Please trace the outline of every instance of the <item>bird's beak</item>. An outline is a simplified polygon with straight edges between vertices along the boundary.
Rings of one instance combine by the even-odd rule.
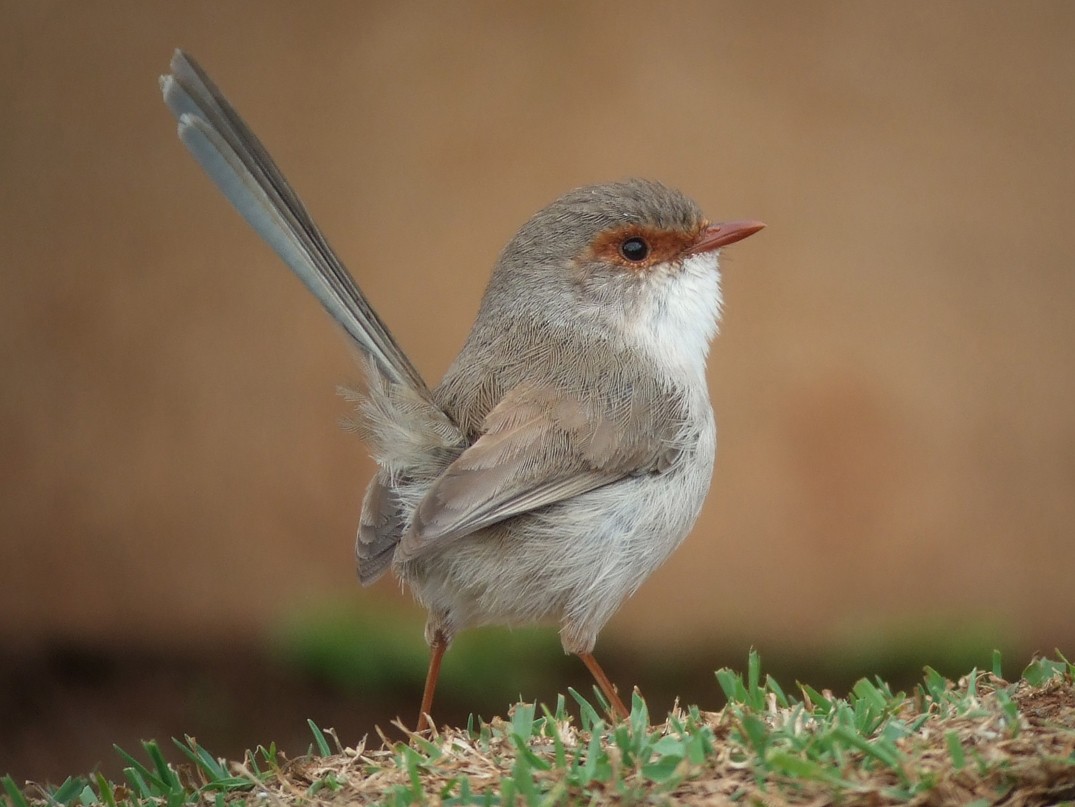
[[[763,229],[766,225],[759,221],[747,220],[718,223],[710,226],[701,232],[694,243],[685,250],[686,255],[696,254],[714,250],[741,240]]]

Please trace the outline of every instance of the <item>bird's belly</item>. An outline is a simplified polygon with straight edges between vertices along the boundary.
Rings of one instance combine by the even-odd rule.
[[[469,625],[490,624],[516,625],[540,621],[560,621],[566,649],[587,652],[607,619],[672,552],[686,536],[697,517],[712,477],[713,449],[703,444],[669,472],[631,477],[510,520],[452,542],[440,554],[405,564],[399,571],[420,602],[453,633]]]

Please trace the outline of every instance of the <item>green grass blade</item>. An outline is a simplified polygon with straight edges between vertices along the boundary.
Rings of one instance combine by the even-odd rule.
[[[312,719],[308,719],[307,723],[314,737],[315,742],[317,746],[318,752],[321,757],[328,757],[332,755],[332,751],[324,734],[320,728],[315,723]]]
[[[945,735],[946,742],[953,765],[956,770],[962,770],[966,763],[965,754],[957,731],[947,731]]]
[[[511,716],[511,732],[514,736],[526,741],[533,735],[535,727],[535,704],[520,703],[515,706]]]
[[[800,683],[799,686],[805,697],[815,710],[822,715],[826,716],[833,712],[834,706],[833,701],[824,696],[811,686]]]
[[[81,794],[87,784],[86,780],[81,777],[68,777],[60,786],[49,794],[49,800],[64,805],[68,804]]]
[[[204,772],[210,783],[219,781],[223,779],[231,778],[227,770],[203,748],[199,746],[194,738],[186,735],[185,742],[172,737],[174,745],[198,768]]]
[[[834,735],[848,745],[861,751],[867,755],[877,760],[895,772],[905,786],[909,783],[909,778],[903,767],[899,753],[894,744],[886,743],[879,740],[870,741],[850,729],[843,726],[838,726],[833,729]]]
[[[154,788],[147,782],[145,776],[137,768],[128,766],[123,771],[133,791],[143,799],[153,799],[163,792],[163,787]]]
[[[554,749],[555,768],[560,771],[567,768],[566,750],[559,729],[559,721],[555,715],[551,713],[546,705],[542,704],[542,710],[546,718],[545,727],[545,734],[552,740]],[[563,715],[563,700],[561,695],[558,704],[557,714]]]
[[[115,795],[115,789],[114,785],[98,772],[95,776],[98,792],[102,801],[105,803],[106,807],[118,807]]]
[[[30,807],[23,796],[20,789],[10,775],[5,775],[2,779],[3,788],[11,802],[13,807]]]
[[[1068,660],[1062,652],[1057,647],[1054,651],[1058,657],[1064,664],[1066,667],[1066,674],[1069,679],[1075,678],[1075,664]]]
[[[843,780],[830,769],[810,759],[784,751],[774,750],[767,755],[766,760],[769,768],[785,776],[792,778],[821,781],[833,786],[847,788],[853,785],[849,782]]]
[[[765,686],[767,690],[773,693],[776,697],[777,702],[780,707],[786,708],[792,705],[784,691],[773,677],[767,674]]]
[[[177,790],[182,790],[182,786],[175,772],[169,765],[165,759],[158,744],[154,741],[146,741],[141,744],[155,767],[157,777],[167,791],[166,795]]]
[[[748,660],[747,689],[750,699],[750,705],[756,709],[763,709],[765,705],[765,692],[760,688],[761,671],[760,657],[756,649],[751,648],[748,654]]]
[[[603,721],[590,703],[574,689],[569,687],[568,691],[578,705],[580,710],[580,718],[581,726],[584,731],[598,731],[595,727],[604,725]]]
[[[769,729],[765,722],[757,716],[750,714],[746,714],[741,721],[741,726],[744,736],[752,747],[759,757],[764,757],[769,743]]]
[[[715,672],[715,676],[718,683],[729,704],[738,703],[743,703],[746,699],[746,690],[742,683],[740,676],[729,668],[723,668]]]

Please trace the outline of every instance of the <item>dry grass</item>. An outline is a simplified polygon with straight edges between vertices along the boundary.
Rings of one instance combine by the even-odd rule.
[[[909,783],[927,787],[909,800],[901,797],[901,778],[894,770],[864,764],[867,752],[850,753],[842,770],[833,772],[850,785],[840,788],[825,780],[758,775],[762,769],[735,738],[737,718],[732,710],[701,713],[701,725],[713,732],[714,748],[699,765],[684,759],[678,766],[682,779],[669,789],[647,777],[639,765],[625,765],[613,742],[607,747],[612,776],[582,789],[568,786],[564,769],[556,764],[554,743],[548,738],[532,738],[527,750],[549,764],[549,770],[534,773],[535,784],[548,801],[662,801],[717,805],[731,804],[798,805],[973,804],[1042,805],[1075,799],[1075,690],[1070,682],[1055,677],[1037,689],[1021,681],[1012,699],[1019,709],[1018,730],[1014,731],[990,681],[979,682],[984,691],[968,713],[928,719],[915,733],[898,742]],[[298,759],[267,791],[289,805],[307,797],[310,786],[330,778],[340,783],[338,791],[317,793],[316,800],[320,804],[381,803],[390,792],[414,794],[414,768],[401,761],[398,747],[367,750],[361,746],[330,757]],[[467,778],[474,793],[496,793],[513,774],[520,754],[509,722],[495,718],[488,738],[477,738],[462,729],[446,729],[429,743],[415,737],[425,761],[418,766],[420,790],[432,804],[459,792],[459,783]],[[564,720],[555,724],[565,750],[570,753],[588,746],[593,736]],[[681,709],[652,731],[661,738],[676,735],[675,722],[685,723],[689,717]],[[776,727],[792,718],[792,708],[772,706],[765,720]],[[962,765],[954,763],[950,737],[955,737],[963,753]],[[908,700],[901,717],[912,720],[917,706]]]
[[[272,749],[249,754],[243,763],[216,762],[190,739],[185,752],[193,764],[178,769],[164,763],[156,746],[146,745],[155,767],[132,762],[137,775],[121,786],[66,784],[67,791],[28,787],[12,803],[122,804],[245,803],[284,805],[400,804],[489,804],[660,803],[790,805],[987,805],[1049,805],[1075,800],[1075,688],[1071,665],[1065,661],[1035,660],[1018,683],[1010,684],[994,674],[974,671],[953,684],[927,668],[925,680],[912,694],[892,693],[883,682],[860,681],[845,700],[801,685],[802,699],[787,696],[771,677],[762,682],[758,660],[753,654],[745,677],[723,670],[717,676],[730,701],[719,713],[676,708],[661,725],[651,725],[643,700],[636,693],[629,721],[609,727],[580,696],[578,718],[568,715],[562,698],[556,709],[538,714],[532,705],[518,704],[507,718],[461,728],[445,728],[430,737],[411,735],[409,743],[361,742],[355,748],[329,747],[334,734],[313,727],[317,752],[288,762]],[[159,779],[164,789],[154,793],[151,779]]]

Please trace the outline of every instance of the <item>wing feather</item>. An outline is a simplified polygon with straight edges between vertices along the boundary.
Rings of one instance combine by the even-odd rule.
[[[396,552],[396,562],[411,560],[444,547],[447,543],[501,521],[577,496],[632,475],[663,472],[672,467],[683,445],[686,412],[681,398],[671,390],[649,394],[658,401],[655,407],[624,406],[622,398],[614,400],[591,396],[588,400],[555,388],[522,386],[510,391],[486,417],[484,433],[447,468],[422,498]],[[655,423],[638,423],[638,412],[649,412]]]

